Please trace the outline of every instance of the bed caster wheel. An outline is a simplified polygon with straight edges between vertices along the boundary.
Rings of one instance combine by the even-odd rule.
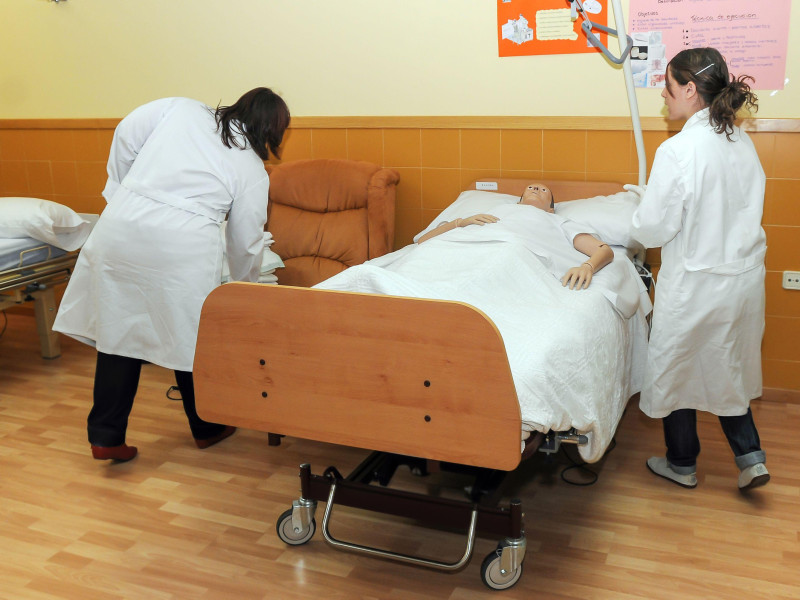
[[[502,545],[499,545],[497,550],[486,556],[481,565],[481,578],[484,584],[491,589],[496,590],[504,590],[513,587],[519,580],[522,574],[523,566],[521,562],[516,569],[509,572],[503,573],[501,569],[501,557]]]
[[[314,536],[316,529],[316,524],[315,519],[311,520],[307,528],[300,531],[295,531],[292,524],[292,515],[293,509],[289,509],[280,515],[276,524],[276,529],[278,537],[284,542],[289,545],[301,545],[307,543]]]

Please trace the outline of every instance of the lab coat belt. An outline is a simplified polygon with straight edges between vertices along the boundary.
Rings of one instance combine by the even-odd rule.
[[[225,213],[192,203],[179,196],[151,188],[132,178],[127,177],[122,181],[122,186],[137,194],[157,202],[171,206],[197,215],[206,217],[218,223],[222,223],[225,219]]]
[[[733,275],[743,273],[759,266],[763,264],[766,252],[766,246],[751,255],[728,263],[712,266],[696,266],[689,264],[684,265],[687,271],[699,271],[722,275]]]

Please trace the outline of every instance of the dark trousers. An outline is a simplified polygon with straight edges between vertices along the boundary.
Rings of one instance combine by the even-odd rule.
[[[92,445],[109,447],[124,444],[128,420],[138,387],[142,363],[140,359],[119,356],[98,352],[95,375],[93,398],[93,406],[87,419],[89,440]],[[184,411],[188,419],[192,435],[197,439],[206,439],[218,434],[224,429],[224,425],[204,421],[196,414],[192,372],[176,371],[175,378],[182,397]]]
[[[667,452],[666,457],[669,463],[676,467],[694,467],[700,451],[700,445],[696,426],[697,420],[696,409],[679,409],[662,419]],[[720,423],[740,469],[765,461],[765,454],[761,449],[759,436],[749,407],[747,413],[740,416],[718,416]]]

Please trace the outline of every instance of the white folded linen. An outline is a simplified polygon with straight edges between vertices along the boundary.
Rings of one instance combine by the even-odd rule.
[[[258,283],[277,283],[277,276],[274,275],[274,271],[285,266],[280,256],[273,252],[269,248],[274,242],[271,232],[265,231],[263,236],[264,246],[262,261]],[[221,225],[221,240],[223,252],[221,283],[227,283],[230,279],[230,273],[226,250],[225,237],[227,229],[225,221]]]
[[[273,270],[269,272],[260,274],[258,281],[258,283],[272,284],[276,284],[278,280],[276,275],[275,275]]]

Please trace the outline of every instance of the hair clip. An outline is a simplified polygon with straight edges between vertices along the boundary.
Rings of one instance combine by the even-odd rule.
[[[713,66],[714,66],[715,63],[712,63],[698,71],[694,74],[696,76]]]

